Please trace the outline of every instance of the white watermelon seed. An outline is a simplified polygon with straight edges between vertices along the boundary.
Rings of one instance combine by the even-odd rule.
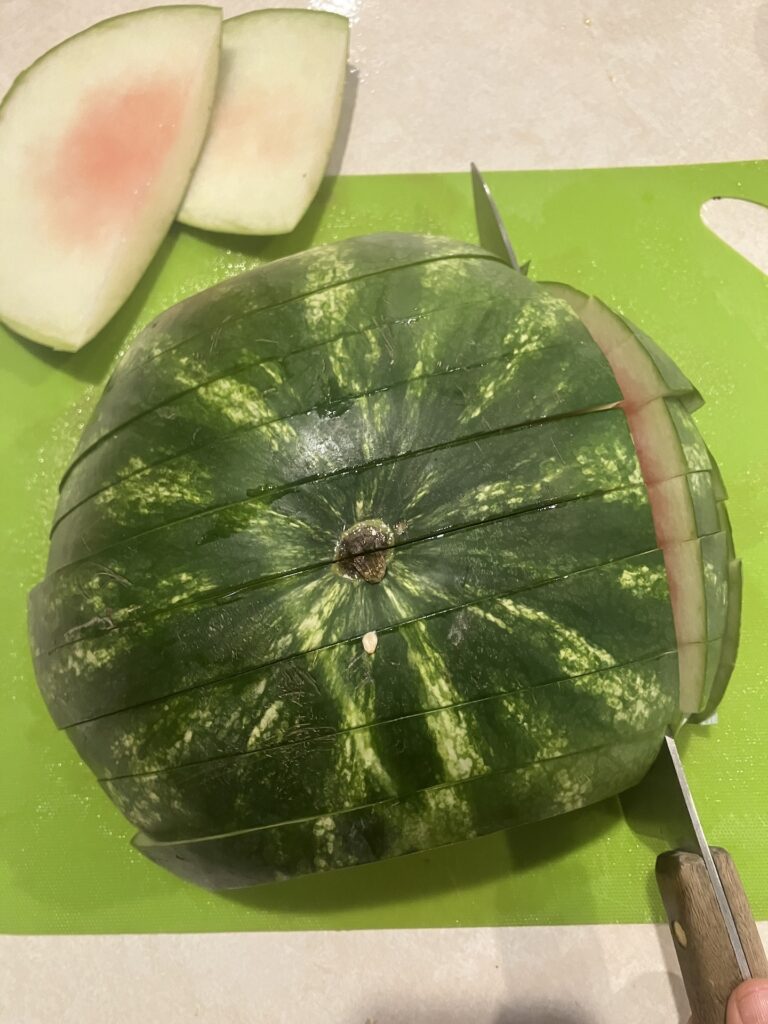
[[[378,637],[376,631],[370,631],[362,636],[362,644],[364,649],[367,654],[372,655],[376,650],[378,642]]]

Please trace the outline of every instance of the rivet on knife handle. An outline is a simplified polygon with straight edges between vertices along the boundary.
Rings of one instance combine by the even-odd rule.
[[[694,1024],[723,1024],[729,995],[743,979],[744,973],[739,964],[703,858],[698,853],[672,851],[659,855],[656,864],[656,878],[670,924],[671,932],[692,1012]],[[747,973],[753,977],[768,977],[768,964],[741,880],[727,851],[712,847],[712,854],[747,963]]]

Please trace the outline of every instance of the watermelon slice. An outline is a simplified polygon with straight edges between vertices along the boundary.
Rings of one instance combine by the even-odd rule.
[[[330,12],[298,10],[261,10],[225,21],[222,40],[223,64],[209,135],[179,214],[182,223],[212,230],[249,234],[272,235],[291,231],[302,217],[318,189],[330,154],[341,109],[348,49],[349,23],[344,17]]]
[[[704,403],[701,395],[670,357],[647,335],[598,299],[559,282],[547,282],[543,285],[550,293],[567,302],[579,316],[608,360],[624,395],[624,407],[629,411],[661,396],[677,396],[688,411],[693,411]]]
[[[55,348],[77,350],[100,330],[128,297],[161,243],[179,205],[202,143],[212,104],[219,59],[220,13],[215,7],[175,6],[139,11],[104,21],[52,49],[19,77],[0,108],[0,222],[3,226],[3,243],[0,253],[0,318],[24,336]]]
[[[701,404],[701,396],[674,362],[645,335],[599,301],[563,284],[547,283],[548,291],[569,303],[582,320],[613,369],[623,394],[622,406],[627,417],[651,503],[657,542],[664,551],[680,656],[680,708],[685,714],[699,711],[714,681],[721,658],[728,585],[728,563],[733,551],[728,522],[723,530],[717,499],[724,491],[722,479],[689,413]]]

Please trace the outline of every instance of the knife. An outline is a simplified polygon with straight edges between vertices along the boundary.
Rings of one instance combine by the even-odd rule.
[[[475,164],[470,163],[475,216],[481,246],[506,262],[516,271],[521,271],[520,265],[510,241],[508,233],[499,213],[489,187]]]
[[[626,818],[635,830],[663,841],[674,848],[657,856],[655,877],[663,902],[695,1024],[724,1024],[728,998],[737,984],[752,977],[768,977],[768,963],[741,880],[727,851],[708,845],[694,802],[674,737],[670,731],[665,736],[658,757],[641,783],[620,797]],[[488,186],[474,162],[471,171],[476,222],[481,246],[503,259],[516,271],[522,272],[505,227]]]
[[[768,977],[768,963],[743,886],[731,857],[723,848],[709,847],[685,774],[675,738],[669,732],[664,739],[658,757],[641,783],[620,797],[626,819],[633,829],[674,848],[657,856],[655,873],[695,1024],[723,1024],[729,995],[739,983],[752,977]]]

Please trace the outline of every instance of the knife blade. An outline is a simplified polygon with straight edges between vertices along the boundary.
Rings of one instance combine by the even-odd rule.
[[[709,846],[687,781],[677,745],[672,735],[668,732],[655,762],[639,785],[621,795],[621,804],[628,823],[640,834],[663,840],[671,849],[658,855],[656,862],[656,880],[666,912],[675,949],[695,1024],[723,1024],[730,994],[739,983],[752,977],[768,977],[768,963],[741,880],[730,856],[725,850]]]
[[[471,162],[471,171],[475,216],[480,243],[486,249],[501,258],[517,271],[521,269],[507,232],[489,188],[477,166]]]
[[[656,761],[639,786],[623,795],[622,802],[627,816],[633,819],[638,829],[665,839],[673,848],[701,856],[742,980],[747,980],[752,976],[735,918],[702,826],[686,776],[677,745],[671,733],[667,733]]]

